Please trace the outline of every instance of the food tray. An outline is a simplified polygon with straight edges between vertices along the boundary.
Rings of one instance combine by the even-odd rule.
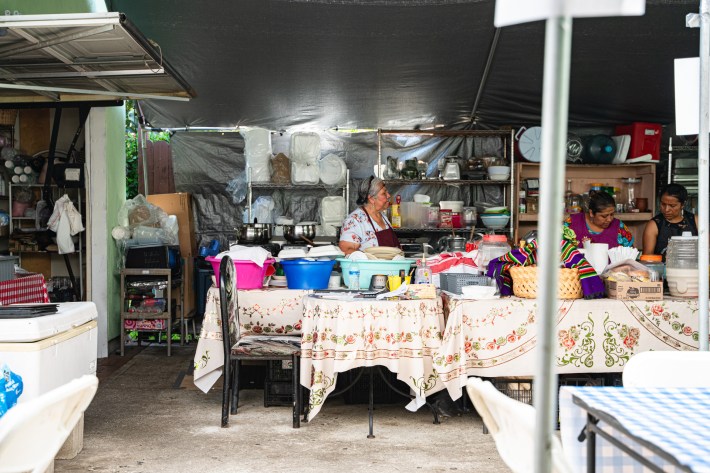
[[[492,279],[488,276],[468,274],[469,273],[439,273],[440,281],[440,289],[455,294],[462,294],[462,286],[479,285],[486,286],[491,285]]]

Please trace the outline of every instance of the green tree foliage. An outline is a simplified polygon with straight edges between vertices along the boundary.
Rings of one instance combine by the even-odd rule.
[[[126,101],[126,118],[125,123],[126,145],[126,198],[131,199],[138,194],[138,181],[139,177],[138,168],[138,142],[137,138],[138,122],[138,112],[135,106],[135,101]],[[170,133],[165,131],[159,132],[150,132],[148,136],[149,141],[170,141]]]

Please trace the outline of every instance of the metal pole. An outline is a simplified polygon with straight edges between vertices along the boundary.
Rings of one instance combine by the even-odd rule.
[[[572,24],[571,16],[547,19],[546,26],[542,113],[541,162],[541,210],[539,234],[538,261],[540,280],[538,286],[537,341],[537,368],[534,385],[534,394],[536,413],[535,442],[535,459],[534,472],[539,473],[552,472],[551,445],[556,419],[557,380],[554,371],[554,332],[556,324],[559,257],[559,245],[562,235],[561,223],[563,212],[562,202],[565,170]]]
[[[698,153],[698,179],[699,247],[698,263],[699,271],[699,350],[709,351],[709,324],[708,320],[709,288],[710,284],[708,278],[709,261],[708,246],[708,216],[709,176],[710,168],[708,164],[709,150],[709,138],[710,120],[709,115],[710,83],[710,0],[700,0],[700,34],[699,61],[700,65],[699,118]]]

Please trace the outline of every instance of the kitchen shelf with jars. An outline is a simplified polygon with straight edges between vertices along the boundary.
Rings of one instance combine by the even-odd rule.
[[[476,232],[498,232],[513,236],[512,218],[501,224],[500,220],[487,226],[479,216],[487,208],[506,208],[510,213],[514,202],[512,191],[515,178],[513,151],[513,130],[412,130],[378,129],[376,175],[384,180],[392,197],[400,195],[401,225],[394,230],[405,238],[430,234],[435,239],[437,233],[470,235]]]
[[[565,213],[574,213],[583,209],[590,190],[600,190],[614,194],[617,207],[615,216],[627,225],[635,237],[635,246],[640,248],[642,244],[642,236],[645,225],[655,213],[656,163],[643,163],[641,164],[567,164],[566,169],[567,189],[565,193]],[[514,241],[519,241],[528,231],[537,230],[540,163],[521,162],[516,165],[515,182],[514,187],[518,192],[525,191],[525,205],[515,208],[513,214],[515,232]],[[526,212],[520,212],[522,206]]]

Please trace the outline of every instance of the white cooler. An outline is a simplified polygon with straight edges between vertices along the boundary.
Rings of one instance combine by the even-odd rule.
[[[18,403],[25,402],[83,375],[88,374],[96,374],[97,360],[97,309],[93,302],[60,303],[56,314],[20,319],[0,319],[0,366],[7,364],[10,370],[20,376],[23,382],[23,392],[19,398]],[[83,416],[58,455],[57,458],[72,458],[83,448]]]

